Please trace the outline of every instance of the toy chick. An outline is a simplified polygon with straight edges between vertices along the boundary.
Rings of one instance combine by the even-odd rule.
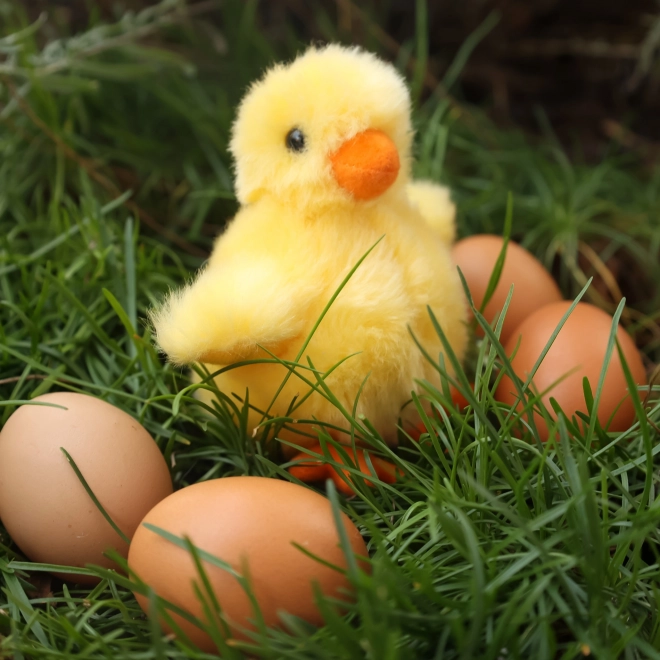
[[[278,437],[307,448],[318,441],[318,423],[335,430],[338,443],[349,438],[340,430],[351,428],[342,412],[310,384],[318,385],[310,364],[346,410],[366,417],[387,442],[396,443],[398,421],[414,414],[412,405],[402,409],[421,379],[439,385],[439,374],[415,344],[411,332],[436,360],[443,347],[430,319],[427,306],[432,309],[455,353],[462,358],[466,344],[465,303],[458,275],[450,257],[455,211],[447,190],[431,182],[412,182],[410,99],[404,80],[391,65],[360,49],[331,45],[311,48],[288,65],[276,65],[251,87],[238,109],[230,145],[236,168],[235,190],[242,207],[219,238],[205,267],[191,284],[174,293],[151,315],[159,346],[176,365],[204,362],[210,371],[247,360],[269,358],[270,363],[256,363],[228,370],[215,378],[219,390],[243,398],[248,390],[253,428],[263,420],[263,412],[298,420],[279,431]],[[294,362],[329,301],[356,264],[373,247],[326,312],[298,361],[297,371],[309,381],[291,374],[282,362]]]

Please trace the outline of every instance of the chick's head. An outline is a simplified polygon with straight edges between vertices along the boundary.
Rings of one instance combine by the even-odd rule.
[[[276,66],[251,88],[241,104],[233,129],[231,147],[236,166],[236,193],[241,204],[250,204],[269,194],[292,206],[365,203],[402,190],[410,175],[412,130],[410,120],[410,98],[405,82],[393,66],[360,49],[332,45],[322,48],[312,47],[288,65]]]

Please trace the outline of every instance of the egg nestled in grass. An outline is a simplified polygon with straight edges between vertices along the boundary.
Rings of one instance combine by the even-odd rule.
[[[512,285],[514,290],[503,324],[499,340],[504,344],[508,341],[517,327],[532,313],[548,304],[562,300],[562,295],[556,283],[538,259],[517,243],[509,241],[503,266],[497,286],[483,312],[487,321],[493,322],[497,315],[501,313]],[[452,249],[452,258],[463,274],[466,281],[476,308],[480,309],[485,297],[490,279],[504,245],[504,240],[501,236],[491,235],[474,235],[458,241]]]
[[[0,519],[13,540],[27,557],[35,562],[73,567],[84,567],[89,563],[112,569],[117,565],[103,554],[111,548],[126,558],[129,545],[106,519],[87,491],[62,449],[66,450],[99,503],[124,536],[130,539],[143,516],[157,503],[172,492],[170,473],[158,447],[146,429],[130,415],[105,401],[79,393],[59,392],[36,397],[31,403],[19,407],[10,417],[0,433]],[[96,583],[98,577],[62,572],[55,573],[61,577],[82,583]]]
[[[342,511],[336,519],[329,501],[318,493],[298,485],[270,478],[244,476],[216,479],[195,484],[178,491],[161,502],[148,513],[133,539],[128,557],[129,569],[159,596],[201,620],[203,624],[216,626],[222,636],[244,638],[246,630],[254,630],[257,613],[242,581],[247,578],[265,626],[282,624],[281,611],[294,615],[314,625],[322,625],[323,617],[315,602],[314,585],[326,596],[342,600],[350,599],[352,586],[347,574],[348,561],[341,544],[338,522],[357,564],[367,571],[367,548],[356,526]],[[192,642],[206,652],[217,648],[209,634],[177,614],[170,613],[175,623]],[[187,538],[195,547],[226,564],[226,570],[202,555],[201,564],[213,594],[211,598],[188,549],[163,536],[163,532],[179,539]],[[149,599],[137,594],[138,603],[149,614]],[[220,620],[212,599],[216,600],[225,618]],[[205,595],[206,609],[197,593]]]
[[[583,379],[587,378],[591,391],[595,395],[606,358],[613,320],[611,316],[593,305],[580,302],[571,313],[558,334],[533,377],[532,390],[539,393],[552,419],[556,418],[549,399],[554,398],[569,418],[579,412],[589,414],[584,393]],[[550,338],[573,302],[563,301],[542,307],[521,324],[504,348],[508,356],[513,355],[511,365],[516,375],[524,382],[528,377]],[[614,345],[607,368],[596,413],[601,427],[611,432],[625,431],[634,422],[635,412],[619,355]],[[641,356],[629,334],[619,325],[616,336],[634,381],[638,386],[646,384],[646,375]],[[500,382],[496,392],[496,400],[516,406],[517,391],[511,378],[506,374]],[[540,413],[534,411],[533,418],[542,440],[547,440],[551,434],[548,425]]]

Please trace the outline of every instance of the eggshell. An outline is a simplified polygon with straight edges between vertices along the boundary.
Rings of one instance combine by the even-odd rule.
[[[314,602],[312,583],[316,581],[324,594],[346,599],[350,584],[345,576],[305,555],[294,543],[335,566],[346,569],[346,560],[341,548],[329,500],[317,493],[292,483],[261,477],[228,477],[199,483],[185,488],[166,498],[147,514],[144,521],[181,537],[188,536],[195,546],[230,564],[238,573],[250,576],[251,585],[267,626],[279,625],[278,610],[283,610],[316,625],[322,624],[322,617]],[[198,573],[188,552],[141,525],[134,537],[129,554],[129,567],[160,596],[182,608],[202,620],[206,620],[201,605],[194,592],[193,583],[199,584]],[[241,638],[240,627],[253,628],[254,613],[247,595],[237,579],[228,572],[205,561],[203,565],[222,610],[232,625],[231,636]],[[176,615],[171,616],[196,645],[209,652],[215,649],[214,643],[204,631]],[[342,512],[341,520],[353,550],[358,556],[367,557],[365,543],[351,520]],[[138,594],[137,599],[144,611],[148,613],[148,601]],[[362,568],[366,570],[369,565],[362,560]]]
[[[557,400],[563,411],[570,417],[578,411],[587,414],[587,406],[584,398],[583,379],[587,378],[595,395],[605,357],[613,319],[609,314],[590,304],[579,302],[568,318],[534,376],[532,386],[538,392],[549,390],[541,397],[552,418],[557,419],[549,401],[551,397]],[[513,370],[520,379],[525,381],[546,344],[572,303],[567,301],[547,305],[523,322],[505,347],[507,355],[513,354],[520,336],[520,344],[512,361]],[[624,431],[633,423],[635,414],[619,356],[615,346],[606,375],[597,414],[600,424],[610,432]],[[619,325],[617,337],[635,382],[640,385],[646,384],[646,375],[641,356],[630,336]],[[496,390],[496,399],[512,406],[516,399],[515,388],[511,379],[505,375]],[[541,414],[534,413],[534,418],[542,440],[547,440],[550,433]]]
[[[151,436],[135,419],[115,406],[94,397],[76,393],[60,392],[36,397],[33,402],[53,404],[67,408],[30,404],[19,407],[9,418],[0,434],[0,518],[9,534],[27,557],[36,562],[78,567],[91,563],[109,568],[117,568],[114,562],[103,556],[104,551],[112,547],[125,557],[129,547],[112,528],[89,496],[59,447],[64,448],[72,457],[92,491],[108,514],[129,539],[146,513],[157,503],[172,492],[172,483],[165,460]],[[82,583],[95,583],[99,579],[63,573],[59,575]]]
[[[485,318],[490,322],[502,311],[512,283],[514,290],[501,331],[500,340],[503,344],[508,341],[514,331],[530,314],[548,304],[562,300],[562,295],[556,283],[541,263],[530,252],[511,240],[508,245],[504,264],[498,284],[484,311]],[[503,246],[503,237],[494,235],[474,235],[459,241],[453,246],[452,254],[454,261],[464,275],[475,305],[479,309],[485,297],[488,284]]]

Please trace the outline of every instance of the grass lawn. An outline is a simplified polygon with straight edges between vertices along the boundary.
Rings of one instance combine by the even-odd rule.
[[[188,383],[186,374],[167,365],[155,349],[145,320],[148,309],[201,265],[215,237],[236,209],[227,143],[235,108],[249,82],[274,60],[291,56],[304,45],[292,34],[271,38],[256,27],[253,2],[179,3],[167,0],[113,23],[93,22],[76,35],[64,38],[57,27],[57,12],[30,25],[17,2],[1,2],[0,75],[0,427],[21,402],[44,392],[68,389],[97,395],[136,416],[152,434],[171,465],[175,488],[216,477],[247,474],[287,479],[277,447],[245,436],[239,401],[225,401],[211,418],[192,395],[176,396]],[[373,574],[356,579],[357,598],[345,615],[330,616],[321,630],[298,622],[229,648],[223,657],[306,658],[463,658],[660,658],[660,457],[660,383],[635,395],[638,421],[626,433],[609,435],[594,424],[579,432],[573,419],[561,417],[558,440],[543,444],[530,432],[518,439],[510,433],[516,420],[492,398],[498,371],[509,364],[492,330],[474,349],[457,384],[471,405],[462,411],[450,407],[448,390],[426,392],[438,413],[418,442],[402,435],[400,447],[392,453],[361,420],[352,420],[406,475],[396,484],[359,489],[356,498],[334,497],[367,539]],[[650,373],[660,361],[660,169],[614,144],[600,163],[584,163],[576,149],[568,155],[539,114],[542,139],[496,128],[480,111],[460,101],[460,71],[480,35],[468,39],[447,72],[443,85],[430,89],[424,74],[424,16],[421,12],[417,37],[400,50],[397,62],[411,82],[415,108],[417,175],[449,183],[458,207],[459,235],[504,232],[508,198],[512,198],[512,237],[533,252],[555,274],[565,296],[590,301],[619,316],[643,352]],[[96,588],[63,583],[23,557],[0,525],[0,658],[210,658],[165,636],[144,617],[124,579],[107,574]],[[318,21],[330,40],[338,36],[328,17],[319,12]]]

